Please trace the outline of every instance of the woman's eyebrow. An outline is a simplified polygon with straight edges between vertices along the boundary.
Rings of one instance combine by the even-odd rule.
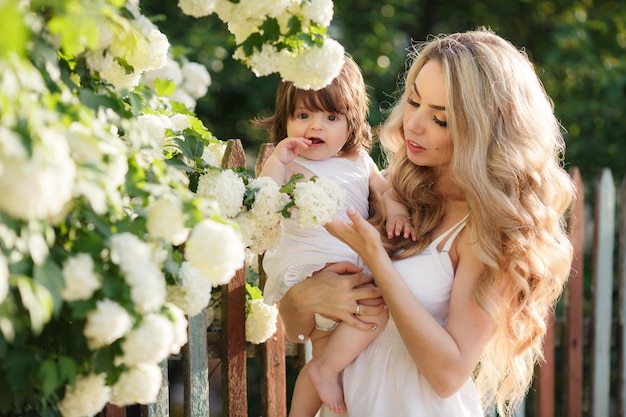
[[[445,106],[429,104],[429,107],[435,109],[435,110],[444,111],[446,110]],[[415,83],[414,84],[413,82],[412,87],[416,95],[421,99],[421,95],[420,95]]]

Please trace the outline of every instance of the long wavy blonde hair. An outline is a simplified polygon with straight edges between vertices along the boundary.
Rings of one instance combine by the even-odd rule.
[[[421,239],[416,242],[400,239],[386,242],[389,252],[396,254],[403,248],[403,257],[421,251],[431,240],[430,231],[441,221],[444,211],[444,200],[433,185],[436,181],[436,168],[419,167],[407,160],[402,118],[412,84],[425,63],[433,59],[441,65],[447,90],[446,117],[454,148],[451,166],[451,177],[464,193],[471,214],[467,229],[484,266],[474,298],[496,321],[497,329],[475,370],[474,377],[485,407],[494,404],[501,415],[509,415],[525,395],[531,383],[535,364],[543,358],[542,341],[546,331],[546,319],[558,300],[569,273],[573,252],[564,217],[574,198],[573,183],[561,164],[565,145],[551,102],[525,53],[487,29],[482,28],[475,31],[435,37],[423,44],[414,46],[409,56],[410,65],[401,88],[403,92],[380,131],[380,139],[389,159],[389,178],[400,200],[411,209],[413,224]],[[494,291],[503,289],[503,297],[494,297]]]

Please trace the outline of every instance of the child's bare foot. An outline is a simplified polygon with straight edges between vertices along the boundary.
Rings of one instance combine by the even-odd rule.
[[[321,400],[333,413],[340,414],[347,414],[347,409],[343,395],[343,391],[340,374],[332,371],[324,366],[317,358],[312,359],[306,368],[310,379],[316,389]]]

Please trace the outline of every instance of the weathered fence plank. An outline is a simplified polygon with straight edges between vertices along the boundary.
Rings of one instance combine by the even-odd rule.
[[[246,342],[245,335],[246,293],[245,289],[246,277],[245,269],[241,268],[227,285],[222,286],[222,380],[223,396],[222,400],[224,415],[230,417],[247,417],[246,364]],[[231,139],[227,143],[222,165],[226,168],[234,168],[246,165],[246,158],[240,139]]]
[[[618,378],[618,402],[619,410],[618,415],[621,417],[626,417],[626,333],[625,329],[626,321],[626,209],[626,177],[622,182],[620,189],[620,201],[621,213],[619,217],[619,250],[618,259],[619,263],[618,270],[619,292],[619,334],[618,342],[619,354],[618,367],[620,374]]]
[[[261,410],[263,416],[280,417],[285,417],[287,413],[286,394],[287,396],[286,381],[286,369],[285,340],[281,322],[282,321],[278,320],[276,333],[265,342],[259,346],[259,350],[261,374],[260,389],[261,387]],[[255,173],[257,177],[260,173],[263,165],[274,149],[274,145],[270,143],[263,143],[260,149],[255,166]],[[260,286],[263,290],[266,280],[266,275],[262,268],[262,256],[259,257]]]
[[[554,314],[552,311],[547,319],[547,330],[543,341],[544,361],[538,368],[538,375],[536,381],[538,385],[537,396],[537,407],[538,417],[554,417],[555,403],[555,389],[554,348],[555,344],[554,335]]]
[[[185,417],[205,417],[209,415],[209,383],[207,349],[207,330],[206,309],[202,309],[200,313],[188,318],[188,342],[183,349],[184,399],[184,411]],[[169,413],[162,416],[168,417]]]
[[[592,380],[591,413],[592,417],[605,417],[610,415],[610,355],[612,320],[613,266],[613,260],[615,224],[615,187],[610,169],[603,169],[597,185],[595,208],[595,215],[592,296],[593,312],[592,310],[593,330],[592,353]]]
[[[563,350],[564,356],[564,415],[568,417],[582,417],[583,379],[583,322],[584,232],[585,221],[584,212],[584,187],[579,168],[574,168],[571,174],[577,190],[577,197],[570,214],[569,223],[574,250],[574,256],[569,277],[564,296],[565,318],[565,345]]]

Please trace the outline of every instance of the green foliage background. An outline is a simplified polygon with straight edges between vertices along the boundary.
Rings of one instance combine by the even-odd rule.
[[[372,101],[370,123],[374,126],[384,121],[384,111],[391,103],[397,80],[405,69],[406,47],[413,41],[423,41],[428,35],[473,29],[479,26],[488,26],[528,53],[555,104],[556,112],[566,132],[568,166],[579,166],[586,181],[593,180],[600,167],[610,167],[616,179],[622,178],[626,169],[626,127],[623,110],[626,106],[626,11],[621,0],[488,0],[468,2],[464,0],[339,0],[334,3],[335,13],[330,32],[356,60],[362,68]],[[160,15],[162,20],[157,23],[173,45],[185,45],[175,51],[207,66],[212,76],[213,83],[207,96],[198,102],[196,113],[219,139],[241,138],[248,150],[254,150],[265,140],[264,132],[255,131],[249,122],[256,117],[266,115],[273,110],[274,92],[280,78],[276,76],[258,78],[231,57],[235,41],[215,15],[197,19],[182,15],[175,1],[142,0],[141,5],[146,15]]]

